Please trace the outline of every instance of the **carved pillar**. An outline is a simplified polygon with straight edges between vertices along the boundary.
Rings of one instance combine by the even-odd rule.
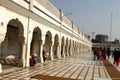
[[[38,58],[41,63],[43,63],[43,41],[41,40],[39,40],[39,42],[40,48],[39,46],[40,50],[39,53],[40,51],[40,56],[39,54]]]
[[[74,46],[73,47],[73,55],[75,55]]]
[[[77,55],[79,53],[79,49],[77,44]]]
[[[78,55],[79,53],[79,43],[78,45]]]
[[[80,52],[80,47],[79,49],[80,45],[78,45],[78,55]]]
[[[56,44],[56,48],[57,58],[60,59],[60,56],[59,51],[60,53],[59,48],[59,42],[57,40]]]
[[[80,53],[80,43],[78,49],[79,51],[79,55]]]
[[[78,56],[78,44],[76,47],[76,52]]]
[[[71,49],[72,57],[74,53],[73,52],[73,45],[72,44]]]
[[[77,54],[80,54],[80,43],[78,49],[79,53]]]
[[[74,46],[72,46],[72,53],[74,56]]]
[[[49,46],[50,44],[50,58],[52,62],[53,60],[53,50],[52,52],[53,48],[53,44],[51,40]]]
[[[75,54],[75,47],[74,45],[73,50],[74,56]]]
[[[65,44],[63,44],[63,56],[65,59]]]
[[[71,51],[72,55],[74,55],[73,50],[73,44],[71,47]]]
[[[76,54],[77,56],[77,45],[75,48]]]
[[[74,55],[76,55],[76,47],[74,45]]]
[[[67,57],[69,57],[69,46],[67,44]]]

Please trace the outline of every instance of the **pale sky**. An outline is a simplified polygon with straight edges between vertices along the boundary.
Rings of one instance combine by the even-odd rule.
[[[68,13],[72,13],[73,14],[66,16],[70,19],[69,20],[74,22],[74,24],[78,27],[80,27],[80,30],[87,34],[90,34],[91,36],[91,32],[95,32],[95,36],[97,34],[107,34],[109,37],[110,33],[111,19],[111,13],[113,14],[112,21],[112,40],[116,39],[115,38],[120,40],[120,0],[49,0],[56,8],[61,9],[62,9],[62,10],[64,14]]]

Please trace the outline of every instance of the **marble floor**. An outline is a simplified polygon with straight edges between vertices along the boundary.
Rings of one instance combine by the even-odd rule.
[[[89,54],[85,53],[87,54],[82,54],[72,57],[67,58],[65,59],[50,61],[45,61],[47,62],[40,64],[42,63],[40,63],[33,67],[29,68],[19,68],[15,67],[7,70],[5,72],[5,69],[1,75],[0,74],[0,79],[5,80],[39,80],[37,79],[31,79],[31,76],[34,76],[38,74],[46,75],[51,76],[67,78],[70,78],[78,80],[112,80],[108,74],[108,73],[105,68],[102,62],[103,61],[94,61],[92,55],[93,54]],[[41,80],[43,79],[38,79]]]

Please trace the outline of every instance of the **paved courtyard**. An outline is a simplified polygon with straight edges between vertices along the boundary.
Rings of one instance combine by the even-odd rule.
[[[38,79],[31,78],[31,76],[34,76],[40,74],[44,75],[57,77],[70,78],[77,80],[112,80],[108,74],[108,73],[105,68],[102,62],[98,61],[93,61],[92,54],[89,54],[85,53],[87,54],[82,54],[78,56],[75,56],[70,58],[59,60],[54,60],[53,62],[49,61],[44,62],[46,63],[41,64],[37,64],[36,66],[29,68],[17,68],[15,67],[8,70],[4,70],[4,71],[0,76],[1,76],[0,78],[4,80],[38,80]],[[39,79],[39,80],[43,80],[44,79]]]

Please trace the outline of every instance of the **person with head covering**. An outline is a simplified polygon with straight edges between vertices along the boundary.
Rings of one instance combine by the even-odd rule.
[[[28,57],[30,58],[30,66],[34,66],[34,64],[35,64],[32,56]]]

